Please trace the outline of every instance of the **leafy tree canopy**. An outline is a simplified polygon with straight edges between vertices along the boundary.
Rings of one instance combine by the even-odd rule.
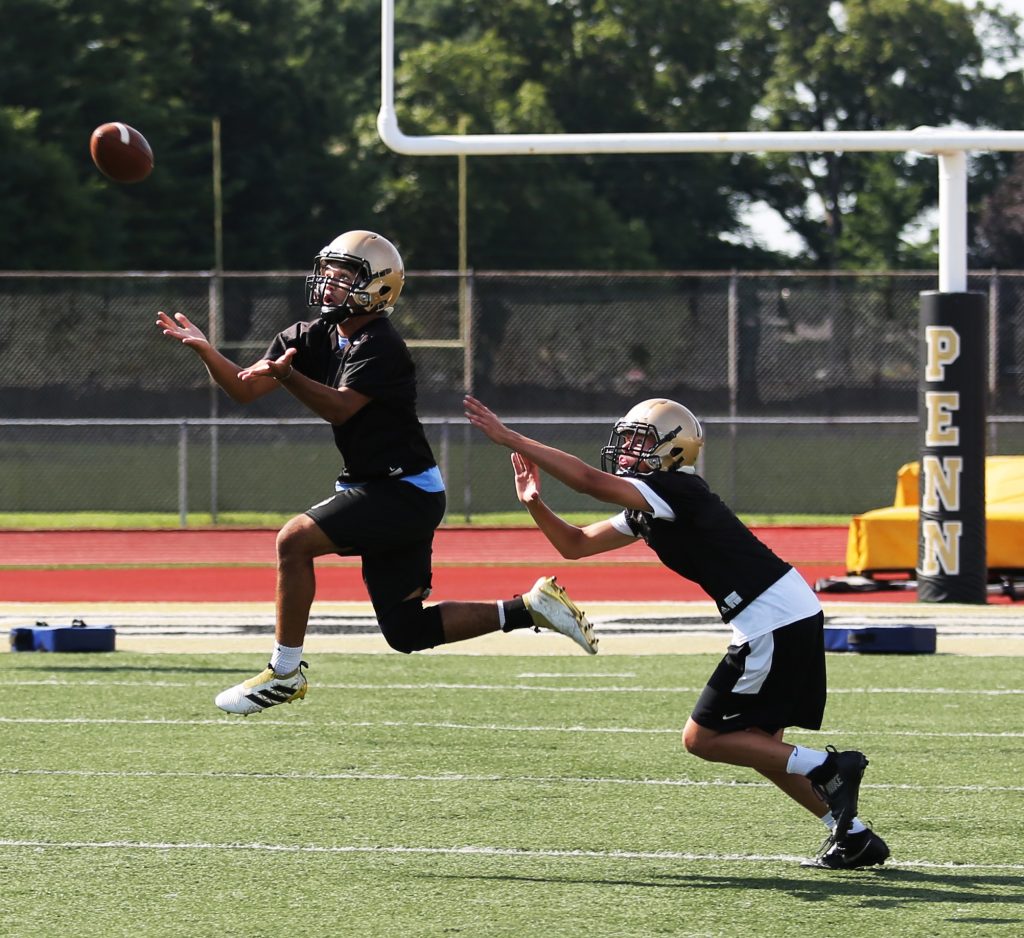
[[[10,269],[204,269],[214,266],[211,121],[221,119],[225,266],[235,269],[302,268],[320,246],[346,227],[375,227],[398,240],[411,268],[452,268],[457,261],[457,159],[403,157],[384,148],[374,129],[379,96],[379,8],[367,0],[7,0],[0,7],[0,267]],[[1024,126],[1023,76],[1010,65],[1021,52],[1016,20],[988,4],[970,10],[950,0],[615,0],[398,0],[398,108],[407,133],[622,132],[770,129],[891,129],[921,125]],[[936,199],[934,160],[906,155],[851,154],[599,155],[564,157],[484,157],[467,160],[470,263],[479,268],[698,269],[795,264],[752,243],[742,221],[745,207],[765,201],[787,220],[808,246],[795,263],[820,266],[896,266],[928,263],[931,245],[907,236]],[[87,144],[92,127],[113,119],[140,128],[154,147],[157,171],[141,185],[108,183],[90,164]],[[1009,155],[983,155],[974,160],[972,190],[979,202],[1009,173]]]

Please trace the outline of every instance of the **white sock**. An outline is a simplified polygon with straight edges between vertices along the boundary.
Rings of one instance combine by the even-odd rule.
[[[824,762],[827,757],[827,752],[810,749],[805,747],[795,746],[788,761],[786,770],[788,774],[806,775]]]
[[[284,646],[275,642],[270,665],[276,674],[281,675],[288,674],[298,668],[302,656],[303,646],[294,647]]]
[[[499,629],[503,629],[505,625],[506,619],[503,602],[500,600],[496,602],[499,622]]]
[[[866,826],[858,816],[854,818],[849,831],[850,834],[856,834],[866,830]],[[834,830],[837,822],[830,811],[821,816],[821,820],[830,831]]]

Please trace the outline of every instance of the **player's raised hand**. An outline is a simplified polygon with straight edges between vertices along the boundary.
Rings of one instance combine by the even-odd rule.
[[[520,502],[524,504],[540,500],[541,484],[539,471],[533,462],[517,452],[511,453],[511,459],[515,474],[515,481],[517,496]]]
[[[205,335],[201,329],[195,325],[182,313],[175,313],[173,318],[163,311],[157,313],[156,325],[162,330],[163,334],[179,341],[188,346],[193,347],[209,344]]]
[[[465,415],[471,424],[482,431],[491,441],[501,445],[512,446],[516,435],[506,427],[493,411],[477,399],[470,395],[466,395],[463,402]]]

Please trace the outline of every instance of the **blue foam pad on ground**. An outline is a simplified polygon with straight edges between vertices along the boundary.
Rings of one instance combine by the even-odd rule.
[[[80,620],[76,620],[70,627],[52,627],[44,623],[38,623],[34,626],[11,628],[10,633],[11,651],[82,652],[106,652],[115,650],[116,631],[111,625],[89,626]]]
[[[825,627],[825,651],[872,653],[936,653],[937,630],[935,626],[915,626]]]

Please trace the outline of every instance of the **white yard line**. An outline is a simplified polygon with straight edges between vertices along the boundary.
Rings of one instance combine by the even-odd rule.
[[[237,851],[304,854],[461,856],[524,859],[577,859],[611,861],[649,861],[746,863],[751,864],[774,863],[799,863],[807,858],[795,855],[721,854],[704,854],[668,851],[611,851],[552,849],[530,849],[490,846],[455,846],[451,847],[403,846],[330,845],[196,842],[190,843],[120,841],[93,842],[85,841],[53,841],[0,839],[0,848],[25,848],[35,850],[78,850],[173,851]],[[888,862],[887,866],[894,868],[916,868],[957,871],[1024,871],[1024,864],[974,864],[924,860]]]
[[[673,779],[638,779],[607,777],[477,775],[453,773],[403,775],[395,773],[350,772],[330,773],[258,773],[236,772],[133,771],[0,768],[0,777],[67,777],[133,779],[173,779],[305,781],[316,782],[349,781],[374,781],[449,783],[476,783],[606,785],[696,788],[774,788],[769,782],[720,779],[708,780]],[[957,793],[979,793],[1024,792],[1024,786],[877,784],[861,784],[861,789]]]
[[[449,682],[328,683],[316,682],[314,687],[318,689],[387,691],[432,691],[441,690],[502,691],[556,693],[585,693],[691,694],[703,691],[703,686],[650,687],[642,686],[608,686],[580,687],[533,684],[492,684]],[[125,681],[102,679],[71,680],[50,678],[44,679],[18,679],[4,680],[4,687],[94,687],[98,686],[164,688],[220,688],[222,684],[206,681],[193,682],[149,681]],[[1024,688],[984,688],[962,689],[950,688],[876,687],[843,688],[829,687],[828,695],[865,694],[984,696],[1024,696]]]
[[[229,728],[233,730],[263,727],[383,728],[437,729],[482,732],[652,735],[680,735],[680,727],[666,728],[509,725],[418,721],[356,721],[277,719],[260,714],[256,719],[226,717],[205,719],[48,717],[0,717],[0,724],[17,725],[64,725],[69,726],[92,725],[161,726],[211,726]],[[1024,732],[1013,731],[997,732],[943,732],[908,730],[904,731],[836,728],[816,731],[792,728],[789,735],[829,736],[904,737],[948,739],[1024,739]]]

